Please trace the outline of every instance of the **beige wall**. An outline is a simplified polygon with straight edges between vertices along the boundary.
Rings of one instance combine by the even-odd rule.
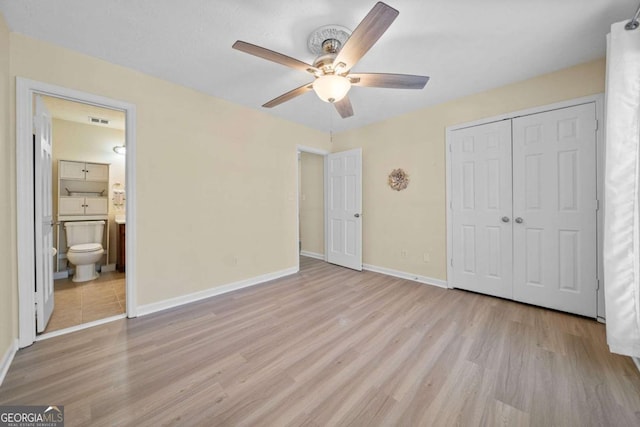
[[[109,264],[116,263],[116,225],[114,221],[116,213],[124,215],[124,210],[117,210],[112,201],[113,197],[111,189],[114,183],[118,182],[125,185],[125,157],[114,152],[113,147],[117,145],[123,145],[125,138],[125,132],[121,130],[58,119],[53,119],[53,196],[54,216],[57,217],[58,177],[58,160],[71,160],[110,164],[109,172],[110,176],[109,187]],[[61,226],[61,251],[66,252],[64,241],[64,230]]]
[[[334,152],[359,147],[363,147],[363,259],[364,263],[442,280],[446,279],[445,142],[445,127],[452,125],[537,106],[604,92],[605,61],[602,59],[459,99],[355,130],[334,135]],[[410,176],[409,188],[400,192],[392,191],[387,185],[387,176],[394,168],[403,168]]]
[[[11,74],[121,100],[135,104],[137,109],[137,273],[134,279],[138,288],[138,303],[142,305],[297,266],[296,193],[297,143],[328,149],[328,138],[323,133],[270,116],[265,113],[233,104],[138,72],[17,34],[11,33]],[[10,156],[13,163],[14,149]]]
[[[300,230],[301,250],[318,254],[324,254],[324,157],[316,154],[301,152],[300,161],[300,171],[301,177],[299,209],[300,209]]]
[[[14,176],[13,153],[9,130],[10,126],[10,79],[9,75],[10,65],[9,56],[10,34],[2,15],[0,13],[0,237],[0,289],[0,360],[13,343],[17,335],[17,304],[16,233],[14,223],[15,217],[14,206],[15,208]]]

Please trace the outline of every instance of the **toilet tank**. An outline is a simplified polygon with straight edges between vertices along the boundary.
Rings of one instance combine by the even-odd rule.
[[[68,248],[69,247],[80,244],[93,243],[97,243],[102,244],[103,233],[104,231],[105,221],[78,221],[76,222],[65,222],[64,225],[67,243]]]

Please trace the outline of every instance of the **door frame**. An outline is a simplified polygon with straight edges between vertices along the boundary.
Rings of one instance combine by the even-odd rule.
[[[50,96],[125,112],[126,117],[125,142],[127,148],[125,168],[125,174],[127,186],[127,204],[126,219],[127,223],[126,248],[127,273],[126,278],[126,314],[130,319],[137,316],[136,272],[136,177],[135,172],[136,138],[136,108],[133,104],[81,91],[19,77],[16,77],[16,162],[17,250],[18,307],[19,313],[18,338],[20,349],[30,345],[36,340],[35,313],[34,232],[33,228],[34,208],[33,154],[34,150],[32,142],[33,116],[33,96],[37,94]]]
[[[323,180],[323,192],[324,204],[323,217],[324,228],[323,232],[325,241],[324,256],[322,260],[326,262],[327,252],[327,199],[327,157],[330,151],[302,145],[297,145],[296,148],[296,227],[296,235],[295,246],[297,255],[297,269],[300,270],[300,263],[299,259],[300,251],[299,247],[300,237],[300,220],[299,216],[300,208],[300,184],[299,180],[300,168],[300,162],[298,158],[298,153],[302,152],[319,155],[323,157],[323,171],[324,175]]]
[[[604,301],[603,247],[604,213],[604,160],[605,146],[604,123],[604,93],[592,95],[507,113],[446,127],[445,153],[446,159],[446,190],[447,254],[447,287],[451,289],[453,285],[449,279],[453,277],[452,270],[452,246],[453,226],[452,221],[451,174],[451,145],[454,131],[504,120],[509,120],[524,116],[590,103],[595,103],[596,117],[598,124],[596,132],[596,192],[599,203],[597,214],[596,229],[597,247],[597,278],[598,282],[597,297],[597,319],[603,323],[605,318]]]

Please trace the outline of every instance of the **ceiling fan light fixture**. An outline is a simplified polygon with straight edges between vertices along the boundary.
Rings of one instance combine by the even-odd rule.
[[[313,83],[313,89],[320,99],[326,102],[332,103],[337,102],[343,99],[351,88],[351,82],[347,77],[331,74],[318,77]]]

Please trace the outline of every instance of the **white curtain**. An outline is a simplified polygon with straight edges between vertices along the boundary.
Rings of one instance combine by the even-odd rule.
[[[606,124],[605,211],[604,246],[604,268],[607,341],[612,352],[640,358],[640,260],[639,239],[640,135],[640,30],[625,30],[626,21],[613,24],[607,39]]]

